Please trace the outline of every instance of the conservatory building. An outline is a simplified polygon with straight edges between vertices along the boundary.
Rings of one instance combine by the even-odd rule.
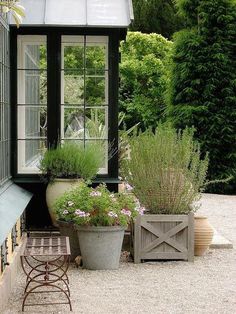
[[[131,0],[59,0],[20,0],[25,9],[26,16],[18,29],[10,16],[0,14],[0,61],[1,69],[0,92],[0,208],[1,275],[7,277],[6,273],[11,267],[26,222],[27,229],[50,230],[51,223],[45,200],[46,185],[40,179],[39,162],[44,151],[61,143],[73,141],[82,144],[86,147],[89,143],[99,143],[105,153],[103,163],[93,183],[105,182],[111,190],[117,191],[118,181],[118,117],[119,53],[119,42],[125,39],[127,29],[133,17]]]

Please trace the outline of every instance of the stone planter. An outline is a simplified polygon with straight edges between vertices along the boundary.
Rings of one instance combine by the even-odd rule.
[[[58,225],[56,219],[56,214],[53,209],[53,206],[56,200],[67,191],[68,191],[74,187],[82,181],[79,179],[55,179],[53,182],[48,184],[46,191],[46,200],[49,212],[52,222],[54,226],[58,227]]]
[[[83,267],[88,269],[95,270],[118,269],[124,232],[125,228],[118,226],[99,227],[89,226],[76,226],[78,236],[83,263]]]
[[[146,214],[142,216],[138,216],[134,225],[134,262],[139,263],[143,260],[184,260],[193,261],[194,257],[194,217],[193,213],[186,215],[158,215]]]
[[[201,216],[198,216],[194,217],[194,252],[195,256],[201,256],[206,252],[210,245],[211,244],[214,232],[213,228],[211,226],[208,221],[207,217]]]
[[[77,231],[75,230],[74,223],[70,222],[60,221],[62,220],[57,220],[57,223],[59,227],[60,233],[63,236],[68,236],[70,241],[71,256],[70,260],[74,262],[75,258],[81,254],[80,251],[79,243],[77,235]]]

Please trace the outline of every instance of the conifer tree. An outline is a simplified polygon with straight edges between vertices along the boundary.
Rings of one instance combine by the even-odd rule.
[[[236,0],[176,0],[179,12],[188,24],[188,28],[176,33],[174,37],[174,51],[171,75],[171,84],[168,95],[169,113],[171,119],[176,127],[194,126],[196,130],[196,136],[200,142],[203,152],[209,151],[210,162],[208,175],[209,179],[220,179],[233,176],[232,180],[226,184],[217,184],[210,186],[209,191],[221,193],[236,193],[236,187]]]

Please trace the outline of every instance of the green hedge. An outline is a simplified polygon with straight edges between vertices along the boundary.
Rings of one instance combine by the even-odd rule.
[[[236,187],[236,0],[178,0],[177,4],[180,14],[189,22],[189,28],[176,33],[174,39],[174,53],[170,78],[170,86],[168,94],[169,115],[176,128],[183,128],[187,125],[196,127],[196,135],[201,144],[202,152],[209,151],[210,163],[208,175],[209,179],[219,179],[234,176],[232,180],[226,184],[215,184],[210,187],[209,191],[221,193],[236,193]]]

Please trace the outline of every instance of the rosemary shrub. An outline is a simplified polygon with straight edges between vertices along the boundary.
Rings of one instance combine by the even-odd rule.
[[[200,193],[203,189],[206,177],[208,165],[208,155],[201,159],[199,144],[193,140],[193,129],[187,128],[181,132],[176,130],[168,124],[158,126],[155,132],[147,131],[131,138],[130,141],[130,159],[124,160],[121,166],[122,175],[133,188],[134,193],[144,207],[152,214],[186,214],[195,209],[194,202],[199,199]]]
[[[102,165],[104,158],[104,154],[102,148],[99,144],[90,144],[85,147],[81,144],[71,143],[66,142],[63,145],[56,148],[47,150],[41,159],[39,169],[41,170],[42,176],[48,180],[48,181],[52,181],[56,178],[66,178],[70,179],[77,178],[81,178],[88,181],[95,177],[99,169]]]

